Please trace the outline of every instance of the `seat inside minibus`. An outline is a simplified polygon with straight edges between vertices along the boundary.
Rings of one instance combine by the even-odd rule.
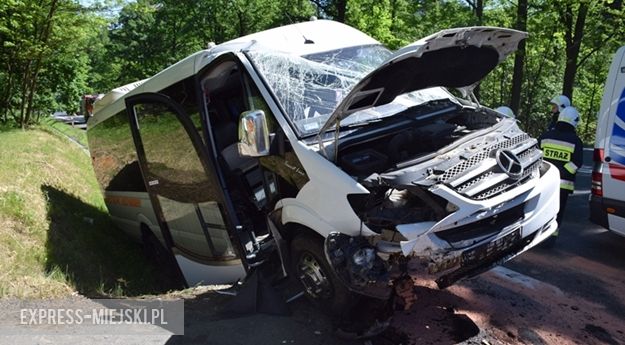
[[[238,125],[240,114],[249,109],[245,99],[245,90],[241,73],[237,64],[233,62],[225,62],[209,72],[202,81],[202,85],[217,152],[219,152],[219,160],[224,168],[231,191],[238,192],[245,194],[244,200],[248,200],[257,211],[265,207],[266,199],[264,189],[262,172],[257,158],[240,156],[238,149]]]

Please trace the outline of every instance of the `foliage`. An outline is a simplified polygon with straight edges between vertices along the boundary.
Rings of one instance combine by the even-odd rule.
[[[70,0],[33,1],[27,0],[7,0],[0,3],[0,44],[3,48],[0,52],[0,81],[4,86],[0,91],[0,117],[4,122],[12,118],[22,127],[37,121],[40,115],[49,113],[55,110],[77,111],[80,94],[90,92],[89,81],[91,62],[88,48],[96,41],[94,37],[98,30],[106,25],[105,19]]]
[[[243,35],[273,27],[306,20],[312,15],[343,21],[369,34],[393,49],[445,28],[475,25],[514,27],[517,22],[517,1],[487,0],[286,0],[207,0],[201,1],[181,0],[105,0],[89,7],[82,6],[75,0],[5,0],[0,3],[0,81],[4,87],[0,91],[0,119],[6,121],[13,118],[22,126],[36,120],[38,115],[55,110],[77,111],[80,94],[102,93],[123,84],[148,77],[212,42],[220,43]],[[528,0],[527,29],[530,35],[526,42],[523,64],[518,118],[531,134],[538,134],[547,122],[548,99],[564,91],[571,94],[583,117],[580,132],[586,142],[594,136],[594,124],[611,55],[624,42],[625,22],[622,0]],[[482,82],[478,93],[482,103],[493,107],[510,103],[514,61],[510,58]]]

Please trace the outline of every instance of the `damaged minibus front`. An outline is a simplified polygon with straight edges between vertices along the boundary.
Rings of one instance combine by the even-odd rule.
[[[406,260],[420,260],[443,289],[459,279],[480,273],[532,247],[550,235],[556,228],[555,216],[558,210],[558,172],[544,161],[536,141],[521,130],[515,121],[476,103],[456,98],[440,87],[458,88],[464,95],[472,96],[472,88],[515,49],[527,34],[509,29],[476,27],[446,30],[423,39],[390,54],[373,70],[366,69],[385,53],[375,46],[350,48],[301,57],[253,48],[246,53],[282,107],[299,138],[293,148],[310,180],[295,197],[280,200],[275,207],[281,212],[281,224],[301,224],[324,237],[324,258],[295,257],[298,275],[312,296],[329,295],[318,292],[332,287],[328,277],[335,276],[353,292],[379,298],[391,296],[393,278],[401,275]],[[323,265],[313,260],[326,260],[335,273],[322,272]]]

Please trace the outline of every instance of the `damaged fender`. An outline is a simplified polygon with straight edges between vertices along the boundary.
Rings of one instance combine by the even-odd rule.
[[[391,274],[389,264],[377,254],[377,249],[370,244],[363,236],[353,237],[337,232],[333,232],[326,238],[324,247],[327,260],[341,282],[351,291],[362,295],[385,300],[390,298],[393,291],[391,284]]]

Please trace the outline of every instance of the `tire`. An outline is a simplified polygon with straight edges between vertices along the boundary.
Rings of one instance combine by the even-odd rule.
[[[177,264],[172,256],[153,233],[146,227],[142,227],[142,244],[144,253],[148,260],[153,266],[158,275],[159,275],[164,279],[159,279],[160,282],[164,283],[162,288],[168,288],[185,286],[184,280],[176,266]]]
[[[315,237],[308,234],[300,234],[293,239],[291,243],[291,261],[292,265],[291,269],[294,276],[304,288],[305,293],[309,300],[316,306],[325,312],[335,317],[340,317],[348,311],[355,298],[355,294],[349,291],[345,285],[340,281],[330,266],[326,259],[323,247],[323,240],[319,237]],[[322,277],[323,282],[315,281],[315,275]],[[315,267],[319,272],[314,272]]]
[[[294,238],[291,244],[292,271],[297,280],[304,286],[306,295],[310,301],[320,309],[330,315],[336,328],[336,335],[342,338],[351,339],[369,338],[382,332],[387,328],[393,313],[392,306],[392,300],[381,300],[360,295],[350,291],[339,279],[331,268],[326,259],[323,240],[319,237],[306,234],[301,234]],[[306,283],[301,277],[303,273],[301,267],[302,260],[306,262],[307,258],[314,258],[318,264],[319,268],[324,274],[328,282],[328,290],[324,293],[310,293],[306,287]]]

